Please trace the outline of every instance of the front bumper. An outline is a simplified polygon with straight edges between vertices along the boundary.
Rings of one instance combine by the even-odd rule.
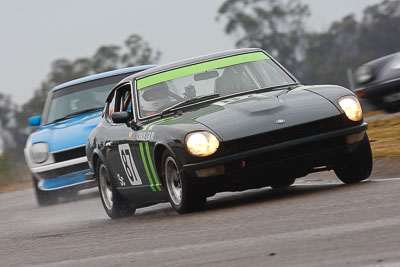
[[[86,179],[84,174],[90,171],[88,163],[86,157],[77,158],[64,161],[31,168],[30,170],[32,174],[38,181],[38,187],[42,190],[55,190],[75,186],[86,187],[90,187],[95,186],[95,183]]]
[[[313,168],[333,164],[341,159],[345,153],[349,153],[357,144],[350,145],[346,143],[346,136],[353,135],[367,130],[367,122],[360,125],[354,126],[347,128],[288,141],[233,154],[211,160],[188,164],[183,165],[183,171],[192,179],[194,183],[214,183],[219,180],[222,183],[227,183],[233,179],[240,179],[245,183],[251,180],[253,176],[261,177],[261,181],[255,182],[261,185],[268,184],[267,180],[269,175],[275,177],[288,175],[298,177],[304,176],[313,171]],[[226,173],[218,176],[201,178],[196,175],[196,170],[200,170],[220,167],[224,166]]]

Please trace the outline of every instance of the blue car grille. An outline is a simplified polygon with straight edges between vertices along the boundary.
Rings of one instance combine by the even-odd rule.
[[[53,153],[54,158],[56,162],[60,162],[64,161],[78,158],[86,156],[85,146],[80,146],[82,147],[78,147],[67,150],[62,151]]]

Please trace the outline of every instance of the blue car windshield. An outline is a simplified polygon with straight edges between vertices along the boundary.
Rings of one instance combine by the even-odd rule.
[[[43,124],[48,124],[57,121],[79,115],[95,111],[96,109],[100,110],[104,107],[106,98],[113,87],[123,78],[129,75],[129,74],[122,75],[124,76],[119,75],[74,85],[57,90],[52,93],[51,99],[48,99],[42,118]]]

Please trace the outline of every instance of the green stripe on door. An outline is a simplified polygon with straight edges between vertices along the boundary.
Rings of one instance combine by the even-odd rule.
[[[139,145],[140,149],[140,151],[144,167],[145,167],[145,169],[152,191],[156,191],[155,187],[154,189],[154,184],[151,177],[146,161],[144,153],[143,144],[144,143],[140,143]]]
[[[146,141],[145,145],[147,156],[151,171],[153,175],[154,180],[156,184],[157,189],[160,191],[162,191],[156,172],[153,165],[150,153],[149,147],[149,143],[147,142]]]
[[[238,64],[261,60],[270,59],[265,53],[261,52],[255,52],[251,53],[243,54],[213,60],[192,65],[175,69],[152,75],[142,78],[137,81],[137,91],[145,87],[170,80],[210,70]]]

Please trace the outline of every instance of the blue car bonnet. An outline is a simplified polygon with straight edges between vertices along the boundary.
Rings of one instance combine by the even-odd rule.
[[[31,135],[31,143],[45,142],[48,143],[50,152],[66,149],[86,144],[86,141],[89,135],[92,130],[98,123],[100,119],[102,111],[96,111],[98,112],[86,114],[78,116],[55,123],[43,126],[40,126],[38,130]]]

